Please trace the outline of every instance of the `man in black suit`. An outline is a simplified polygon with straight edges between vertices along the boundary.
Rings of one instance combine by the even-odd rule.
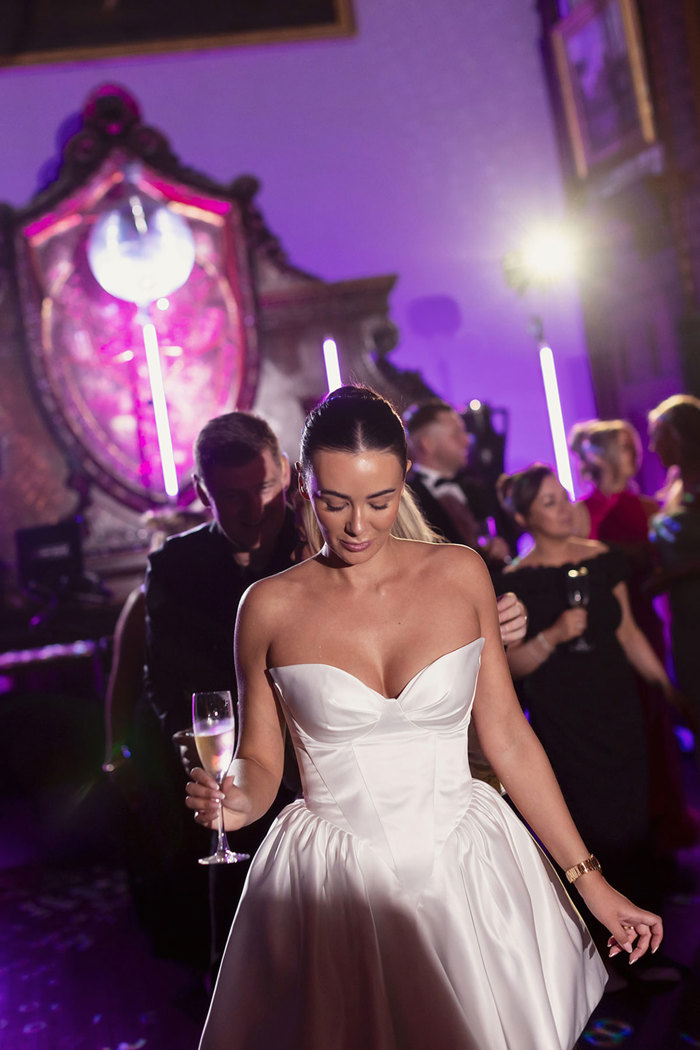
[[[467,473],[469,438],[462,417],[447,403],[437,398],[432,398],[412,407],[404,415],[412,464],[407,480],[425,518],[447,541],[466,545],[478,550],[492,570],[500,569],[511,553],[508,543],[496,533],[493,524],[500,516],[496,494],[487,485]],[[498,606],[501,634],[504,646],[522,640],[526,632],[527,610],[513,593],[505,593],[498,598]],[[499,790],[500,784],[484,756],[472,722],[469,731],[469,755],[472,774]]]
[[[495,525],[501,515],[495,491],[479,479],[468,473],[468,458],[469,438],[462,417],[447,403],[437,398],[432,398],[412,407],[404,416],[413,466],[407,480],[427,521],[450,542],[466,544],[478,550],[491,567],[500,567],[511,553],[508,543],[498,534]]]
[[[249,584],[286,568],[295,560],[299,541],[292,511],[285,501],[290,475],[289,463],[267,422],[246,412],[232,412],[207,422],[195,442],[195,483],[198,496],[211,513],[213,521],[169,539],[149,559],[145,588],[147,619],[147,691],[163,730],[165,775],[161,778],[163,815],[170,832],[155,881],[154,906],[162,920],[155,924],[161,936],[161,954],[185,955],[201,969],[218,962],[248,867],[247,863],[202,868],[196,859],[211,851],[210,834],[196,824],[184,806],[186,774],[172,741],[173,735],[192,728],[192,692],[229,689],[236,704],[236,682],[233,655],[234,627],[239,603]],[[266,817],[231,837],[232,849],[253,855],[276,812],[294,797],[294,786],[282,787],[276,804]]]

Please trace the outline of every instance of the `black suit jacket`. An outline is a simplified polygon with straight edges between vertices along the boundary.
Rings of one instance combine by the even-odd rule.
[[[455,481],[465,494],[467,505],[478,523],[492,517],[495,521],[497,534],[505,539],[513,555],[517,553],[517,530],[500,506],[494,489],[481,480],[466,472],[456,475]],[[407,482],[416,499],[426,521],[442,535],[448,542],[464,544],[464,539],[448,513],[441,504],[431,493],[417,471],[411,470],[407,477]],[[497,562],[495,567],[501,567],[501,563]]]
[[[464,543],[462,536],[449,515],[440,503],[431,493],[419,474],[412,470],[407,477],[407,482],[411,491],[415,498],[426,521],[444,537],[448,542],[460,544]]]
[[[168,539],[162,547],[150,556],[146,577],[147,643],[147,682],[149,698],[167,735],[192,726],[191,694],[199,690],[230,690],[235,703],[236,683],[233,656],[234,627],[240,600],[250,583],[290,567],[298,540],[292,512],[288,510],[281,533],[269,564],[260,572],[251,572],[234,562],[232,546],[215,523],[207,524]]]

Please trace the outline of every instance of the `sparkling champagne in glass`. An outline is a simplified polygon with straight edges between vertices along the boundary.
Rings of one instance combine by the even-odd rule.
[[[586,566],[569,569],[567,575],[567,595],[569,606],[573,608],[578,607],[587,607],[590,594],[589,585],[588,570]],[[587,642],[584,636],[580,634],[570,646],[570,651],[579,652],[589,652],[593,650],[593,646]]]
[[[192,695],[194,736],[199,757],[205,770],[213,777],[220,786],[232,762],[235,743],[235,724],[230,690],[196,692]],[[223,825],[223,806],[220,804],[218,814],[218,838],[216,851],[208,857],[198,859],[200,864],[227,864],[249,859],[249,855],[231,851],[228,847]]]

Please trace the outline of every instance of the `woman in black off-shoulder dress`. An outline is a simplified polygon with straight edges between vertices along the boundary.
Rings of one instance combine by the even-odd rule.
[[[573,515],[568,496],[549,467],[538,465],[500,482],[503,501],[521,527],[531,533],[534,543],[532,550],[503,574],[502,587],[515,592],[529,612],[528,634],[522,643],[509,648],[508,660],[533,727],[547,753],[575,822],[593,844],[597,856],[627,893],[654,894],[653,860],[650,839],[647,746],[643,715],[632,667],[671,698],[672,688],[662,664],[631,616],[624,580],[624,558],[597,542],[573,536]],[[589,596],[587,607],[570,607],[567,586],[568,573],[584,568]],[[580,639],[589,647],[579,652]]]

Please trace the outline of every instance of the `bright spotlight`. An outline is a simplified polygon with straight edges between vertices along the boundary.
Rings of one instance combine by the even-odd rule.
[[[478,412],[482,407],[482,403],[477,399],[472,399],[469,403],[470,410],[474,412]]]
[[[579,255],[579,246],[572,232],[563,228],[548,228],[534,231],[524,242],[521,251],[521,265],[533,285],[546,284],[572,276],[576,272]]]

